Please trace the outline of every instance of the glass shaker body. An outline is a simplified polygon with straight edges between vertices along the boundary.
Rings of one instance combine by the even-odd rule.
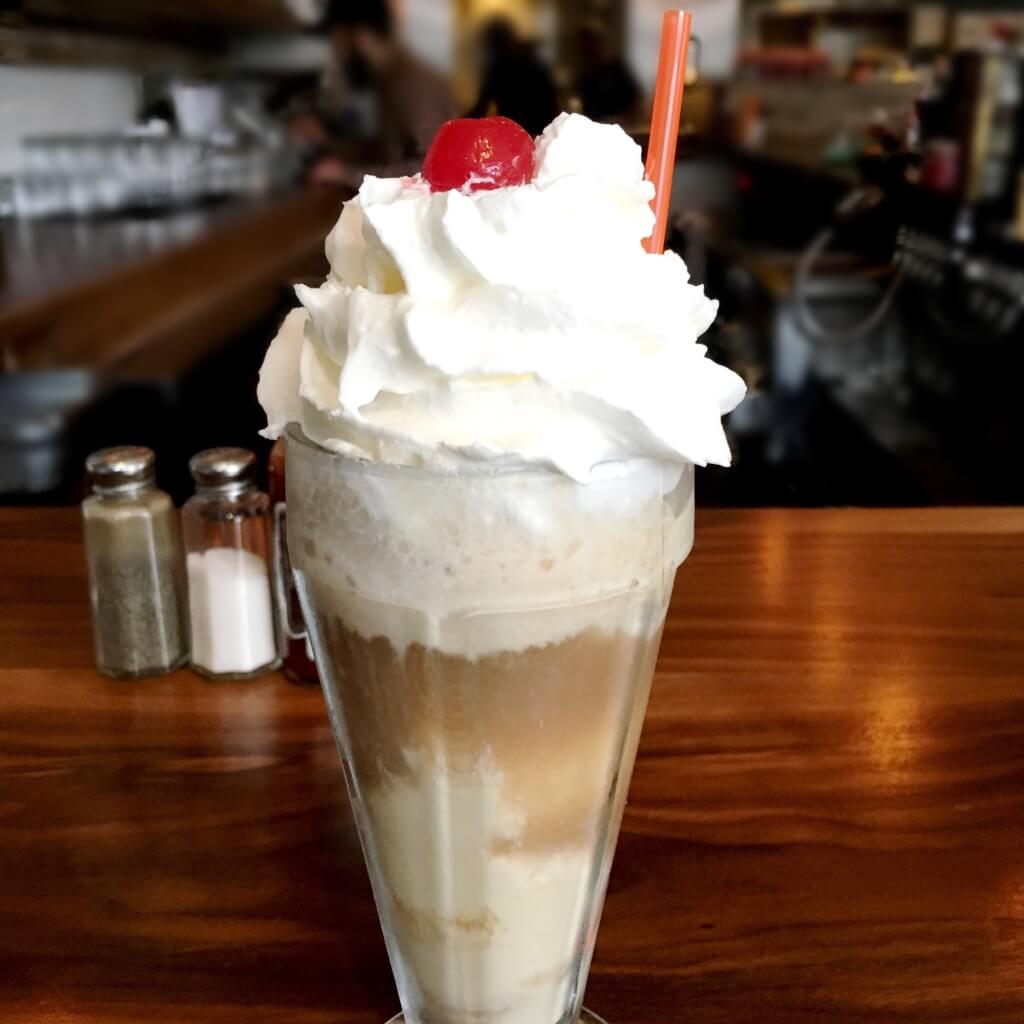
[[[189,642],[185,573],[179,517],[168,495],[152,484],[153,455],[145,449],[107,449],[90,456],[88,465],[96,481],[96,491],[82,503],[83,528],[90,589],[96,666],[101,673],[117,678],[139,678],[168,673],[188,660]],[[129,480],[123,467],[134,458],[146,462],[140,479]],[[99,481],[102,474],[109,475],[104,485]]]
[[[198,490],[182,509],[190,605],[193,669],[211,678],[250,678],[277,667],[279,662],[271,582],[271,534],[269,497],[244,480],[216,486],[203,486],[197,477]],[[193,458],[194,476],[196,461],[209,453]]]

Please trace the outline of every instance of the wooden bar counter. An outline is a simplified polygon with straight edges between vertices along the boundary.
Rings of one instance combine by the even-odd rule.
[[[288,284],[306,276],[315,281],[325,274],[324,238],[339,214],[345,194],[331,190],[309,190],[145,217],[126,216],[104,220],[0,221],[0,366],[7,371],[79,366],[128,377],[178,374],[186,370],[275,306]]]
[[[1024,1018],[1024,509],[915,511],[740,511],[699,513],[697,549],[679,574],[586,1001],[613,1024],[937,1024],[1019,1024]],[[207,683],[186,671],[161,680],[127,683],[102,680],[92,669],[83,561],[76,510],[5,510],[0,522],[0,1020],[33,1024],[286,1024],[381,1024],[398,1008],[321,696],[275,676],[241,684]]]

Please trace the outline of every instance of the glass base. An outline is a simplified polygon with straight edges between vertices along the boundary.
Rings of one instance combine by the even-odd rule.
[[[279,657],[273,661],[248,672],[214,672],[193,662],[190,667],[196,674],[211,682],[221,682],[246,681],[256,679],[275,671],[282,665]]]
[[[604,1020],[584,1007],[579,1018],[578,1024],[607,1024]],[[403,1014],[399,1013],[388,1022],[388,1024],[405,1024],[405,1019]]]
[[[121,680],[140,680],[168,675],[189,664],[189,655],[187,651],[178,660],[165,665],[127,670],[97,664],[96,667],[99,674],[107,678]]]

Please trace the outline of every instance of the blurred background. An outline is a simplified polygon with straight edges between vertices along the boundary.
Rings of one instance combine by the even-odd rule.
[[[562,108],[618,123],[645,144],[664,0],[349,0],[9,0],[0,6],[0,503],[57,504],[80,500],[86,452],[115,442],[151,445],[157,452],[161,482],[179,502],[190,492],[187,456],[215,443],[259,447],[255,374],[297,281],[317,282],[325,273],[323,239],[362,174],[414,172],[438,124],[461,113],[503,113],[537,132]],[[690,0],[694,24],[669,241],[722,306],[709,346],[746,379],[751,395],[728,422],[736,466],[703,472],[699,494],[703,504],[898,505],[1024,502],[1024,55],[1024,14],[1014,0],[783,0]]]

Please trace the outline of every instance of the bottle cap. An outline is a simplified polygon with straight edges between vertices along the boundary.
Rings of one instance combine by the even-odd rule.
[[[219,447],[202,451],[191,458],[189,468],[198,489],[233,490],[252,484],[256,469],[256,456],[249,450],[237,447]]]
[[[132,490],[153,483],[155,479],[155,454],[151,449],[139,446],[120,446],[101,449],[89,455],[86,460],[86,468],[91,478],[95,490],[99,492],[115,492]]]

